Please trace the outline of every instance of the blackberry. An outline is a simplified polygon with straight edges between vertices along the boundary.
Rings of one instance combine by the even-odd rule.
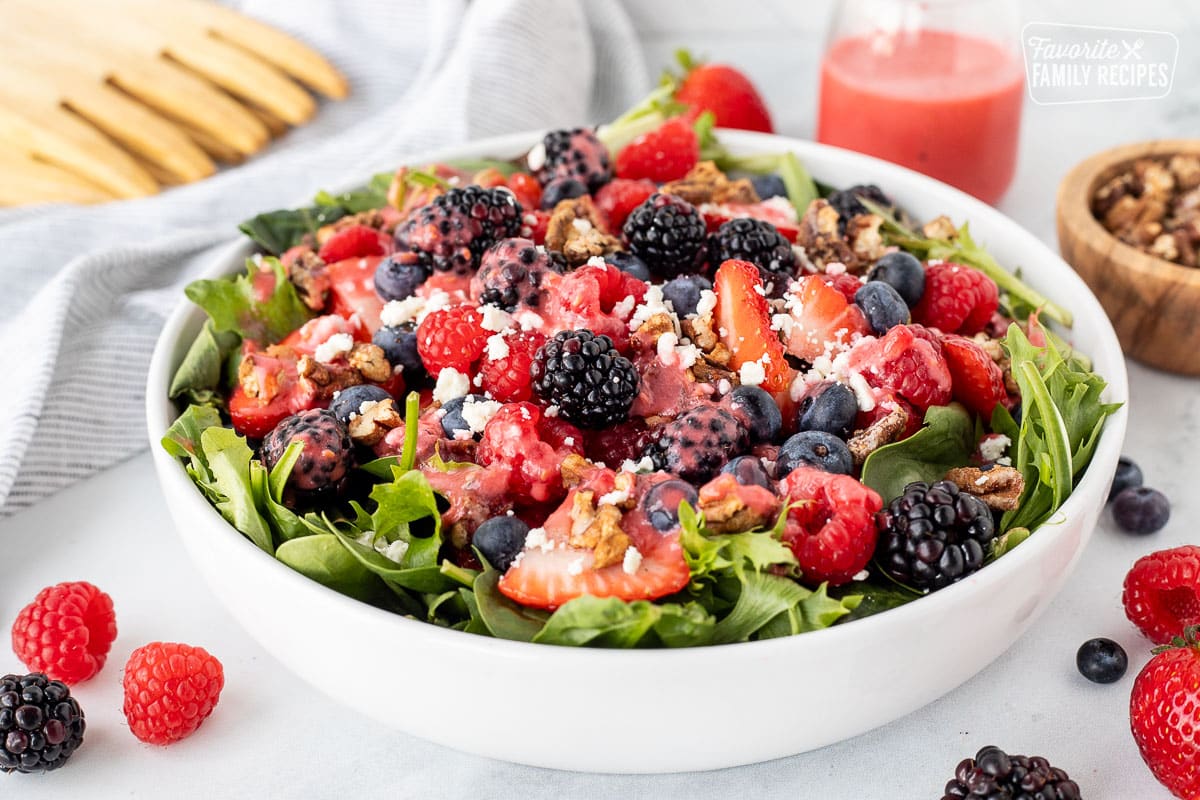
[[[706,237],[706,226],[703,218],[694,206],[681,198],[656,192],[628,215],[623,228],[623,233],[629,244],[630,251],[644,261],[654,276],[668,280],[681,274],[697,271],[702,261]]]
[[[758,267],[769,293],[781,296],[796,271],[796,259],[791,244],[770,222],[746,217],[733,219],[723,223],[709,239],[708,254],[709,260],[714,269],[726,260],[733,259],[749,261]]]
[[[745,453],[749,445],[749,432],[729,409],[712,404],[705,404],[693,407],[662,427],[657,438],[646,447],[643,455],[650,457],[657,470],[670,472],[691,483],[700,484],[714,477],[732,457]]]
[[[847,222],[854,216],[869,213],[868,209],[861,203],[860,198],[864,198],[876,204],[891,210],[895,210],[895,204],[879,187],[872,184],[856,185],[843,190],[834,191],[826,198],[828,202],[839,213],[839,232],[844,233]]]
[[[510,312],[514,311],[520,306],[536,309],[542,305],[547,292],[541,287],[548,272],[559,272],[558,266],[544,249],[539,250],[532,240],[520,238],[508,238],[493,244],[482,256],[480,268],[473,281],[473,290],[477,291],[480,305],[492,304]]]
[[[482,253],[496,241],[518,235],[521,223],[522,209],[510,190],[503,188],[468,187],[449,190],[426,205],[415,210],[394,232],[398,251],[390,258],[402,263],[414,261],[429,269],[469,276],[478,266]]]
[[[83,712],[65,684],[39,672],[22,676],[10,674],[0,677],[0,772],[38,773],[57,769],[65,763],[82,742],[86,726]]]
[[[262,441],[259,454],[265,466],[270,470],[278,463],[291,441],[302,442],[302,451],[287,480],[283,495],[283,504],[293,509],[338,496],[348,487],[353,466],[353,446],[346,428],[332,411],[324,409],[312,409],[285,418]]]
[[[532,150],[527,158],[528,166],[541,185],[546,186],[555,179],[566,178],[579,180],[590,191],[594,192],[610,180],[612,175],[609,153],[590,128],[577,128],[568,130],[557,130],[546,134],[541,144]]]
[[[569,330],[558,333],[539,348],[530,369],[533,389],[544,401],[558,406],[560,415],[567,421],[584,428],[605,428],[625,421],[639,388],[639,375],[631,362],[619,354],[608,335],[597,335],[588,330]]]
[[[876,557],[883,569],[896,580],[922,590],[937,590],[961,579],[982,567],[987,548],[996,534],[991,510],[977,497],[960,491],[950,480],[933,483],[914,482],[907,485],[902,495],[891,502],[877,517],[880,534]]]
[[[958,764],[954,778],[946,784],[942,800],[1080,800],[1081,793],[1078,785],[1061,769],[1051,766],[1045,758],[1007,754],[998,747],[989,746],[979,750],[974,759],[968,758]]]

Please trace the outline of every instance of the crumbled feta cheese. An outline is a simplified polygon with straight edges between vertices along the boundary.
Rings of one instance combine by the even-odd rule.
[[[845,274],[847,270],[846,265],[840,262],[831,262],[826,264],[825,269],[826,274],[834,276]]]
[[[798,210],[794,208],[787,197],[777,196],[761,201],[761,206],[772,210],[783,219],[790,221],[798,221]]]
[[[377,551],[386,558],[398,564],[401,563],[409,548],[409,543],[402,539],[398,539],[379,549],[378,542],[376,546]]]
[[[544,416],[549,417],[557,417],[560,410],[558,406],[552,404],[547,407],[544,411]]]
[[[513,317],[507,312],[492,303],[480,306],[479,311],[482,317],[481,326],[488,331],[499,332],[503,331],[511,327],[513,323]]]
[[[673,332],[664,332],[658,339],[656,344],[658,356],[664,365],[669,365],[675,363],[675,347],[678,341],[678,337]]]
[[[584,569],[584,556],[581,555],[574,559],[568,563],[566,571],[569,576],[576,576],[581,575]]]
[[[517,311],[514,316],[515,321],[523,331],[537,331],[542,329],[545,324],[545,320],[536,312],[527,308],[522,308]]]
[[[857,581],[862,581],[867,580],[870,576],[869,570],[864,569],[852,576],[852,580]]]
[[[585,265],[592,267],[605,267],[607,263],[602,256],[590,256]]]
[[[470,378],[451,366],[442,369],[438,376],[436,384],[432,394],[434,400],[442,404],[446,403],[453,399],[467,395],[470,390]]]
[[[469,397],[462,407],[462,415],[472,433],[481,433],[491,419],[500,409],[502,404],[494,400],[481,400]]]
[[[349,418],[351,420],[366,414],[378,405],[379,405],[380,401],[374,400],[366,400],[362,402],[357,410],[350,413]],[[337,394],[341,394],[340,393],[335,393],[335,400]]]
[[[577,232],[586,233],[591,230],[593,226],[589,220],[585,218],[577,218],[572,221],[572,225]]]
[[[1005,435],[1001,434],[997,434],[986,438],[979,444],[980,454],[984,461],[996,461],[1003,456],[1008,448],[1011,444],[1011,439]]]
[[[532,147],[529,152],[526,159],[527,165],[531,171],[536,172],[542,168],[545,164],[546,158],[546,151],[544,142],[539,142]]]
[[[676,356],[682,369],[688,369],[695,365],[701,356],[701,352],[698,347],[689,343],[676,346],[675,351]]]
[[[639,550],[634,546],[630,545],[625,552],[622,564],[622,568],[625,573],[631,575],[636,574],[642,563],[643,557]]]
[[[327,364],[350,352],[354,344],[353,337],[347,333],[335,333],[317,347],[314,353],[314,357],[319,363]]]
[[[1012,460],[1009,456],[1005,456],[995,460],[995,463],[1002,466],[1012,466]]]
[[[772,315],[771,329],[782,333],[785,338],[790,337],[795,323],[794,318],[789,314],[781,313]]]
[[[766,375],[764,367],[761,361],[749,361],[742,364],[739,373],[740,383],[744,385],[758,386],[766,380]]]
[[[652,459],[648,456],[644,456],[638,461],[634,461],[630,459],[624,460],[620,466],[619,471],[633,473],[649,473],[654,471],[654,464]]]
[[[398,327],[414,320],[426,305],[426,298],[418,296],[412,296],[401,300],[390,300],[384,305],[380,315],[382,325],[388,327]]]
[[[874,393],[871,387],[860,373],[856,371],[852,371],[849,375],[848,383],[855,395],[860,411],[867,412],[874,410],[876,403]]]
[[[449,293],[443,290],[435,289],[430,294],[416,316],[415,320],[418,324],[424,320],[427,316],[437,311],[444,310],[452,305]]]
[[[628,489],[615,489],[603,495],[597,500],[597,505],[619,505],[629,500],[630,494]]]
[[[530,530],[526,536],[524,549],[529,550],[537,549],[544,553],[552,551],[555,546],[554,541],[547,538],[545,529],[541,527],[537,527]]]
[[[722,378],[718,381],[717,386],[718,392],[722,395],[728,394],[732,390],[732,385],[729,380],[725,378]]]
[[[508,357],[510,353],[510,348],[502,333],[496,333],[486,340],[485,352],[488,360],[495,361],[503,359]]]
[[[563,439],[564,444],[569,447],[573,447],[575,444],[575,438],[572,436],[568,436]]]
[[[664,303],[661,286],[651,286],[647,290],[642,302],[635,310],[629,322],[629,329],[634,332],[652,317],[658,314],[667,314],[672,321],[675,331],[679,332],[678,319],[671,307]]]
[[[709,288],[701,291],[699,300],[697,304],[696,315],[699,317],[704,317],[709,315],[716,309],[717,299],[715,292]]]
[[[633,295],[629,295],[614,304],[612,311],[613,315],[618,319],[623,320],[627,320],[633,312],[636,304],[636,299]]]

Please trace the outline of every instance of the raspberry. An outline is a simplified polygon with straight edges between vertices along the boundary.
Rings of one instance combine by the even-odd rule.
[[[656,440],[646,447],[644,454],[652,459],[656,469],[673,473],[694,484],[701,484],[715,476],[730,458],[745,453],[749,446],[749,432],[730,410],[713,404],[702,404],[692,408],[662,427]]]
[[[792,550],[799,564],[804,582],[813,586],[823,582],[838,585],[848,582],[868,564],[875,549],[876,535],[874,516],[882,507],[882,499],[877,493],[849,476],[829,473],[809,466],[798,466],[781,481],[779,489],[791,505],[782,539]]]
[[[287,479],[283,494],[283,503],[292,509],[340,496],[349,485],[354,462],[353,445],[346,427],[337,417],[335,412],[324,409],[313,409],[285,418],[263,439],[260,450],[261,459],[268,470],[273,469],[292,442],[301,442],[302,450]]]
[[[572,454],[582,455],[584,439],[580,430],[561,420],[544,416],[540,408],[528,402],[505,404],[485,426],[476,454],[478,463],[484,466],[501,466],[510,470],[509,491],[517,501],[544,503],[560,501],[567,492],[562,484],[560,468],[566,457]]]
[[[646,283],[608,263],[585,265],[563,276],[558,285],[558,291],[551,295],[547,317],[554,320],[556,329],[587,329],[598,335],[607,335],[619,350],[626,350],[629,338],[629,315],[637,304],[642,302],[648,287]],[[618,306],[627,310],[622,316],[616,313]]]
[[[22,676],[11,674],[0,677],[0,773],[35,773],[55,770],[62,766],[82,742],[86,726],[84,714],[64,682],[48,679],[45,674],[35,673]]]
[[[500,340],[506,352],[502,356],[492,352],[494,338],[488,342],[488,358],[481,363],[480,372],[482,387],[492,398],[506,403],[530,400],[532,393],[530,371],[536,353],[546,340],[544,335],[530,331],[504,335]]]
[[[681,179],[698,163],[700,153],[699,142],[691,122],[684,117],[676,117],[665,122],[658,128],[640,136],[627,145],[617,154],[615,165],[617,177],[629,179],[648,179],[661,183]]]
[[[1200,547],[1187,545],[1149,554],[1136,562],[1125,578],[1123,600],[1126,615],[1145,635],[1157,644],[1166,644],[1190,626],[1200,625]]]
[[[905,325],[897,325],[881,338],[856,347],[851,354],[851,367],[861,372],[870,385],[893,391],[921,410],[936,405],[944,405],[950,401],[952,384],[950,371],[941,352],[934,344]]]
[[[481,305],[491,304],[511,312],[522,306],[538,310],[545,302],[551,281],[546,278],[551,273],[557,273],[557,266],[545,250],[539,250],[532,240],[523,238],[510,238],[496,243],[483,254],[479,271],[471,281],[471,293]]]
[[[521,226],[522,210],[511,191],[505,188],[487,188],[469,186],[461,189],[451,189],[428,204],[414,210],[396,231],[397,260],[415,259],[435,271],[467,275],[478,267],[480,257],[487,248],[500,239],[516,236]]]
[[[706,239],[706,227],[704,219],[694,207],[684,199],[670,195],[655,193],[630,213],[623,226],[623,233],[629,243],[630,251],[644,261],[654,275],[667,279],[685,273],[698,271]]]
[[[436,376],[445,368],[453,368],[464,374],[469,373],[471,367],[482,355],[490,333],[482,326],[482,318],[475,308],[469,305],[461,305],[439,310],[428,315],[417,328],[417,350],[430,375]]]
[[[627,460],[638,461],[642,457],[642,453],[653,437],[651,430],[642,419],[635,417],[627,422],[595,431],[587,431],[586,456],[592,461],[617,466]]]
[[[385,255],[391,251],[393,244],[390,236],[366,225],[356,224],[345,227],[332,236],[319,248],[318,255],[327,265],[346,259],[377,255]]]
[[[541,144],[540,163],[538,148],[534,148],[528,159],[534,175],[543,187],[557,178],[575,178],[594,192],[611,178],[610,158],[607,149],[597,138],[591,129],[577,127],[576,129],[552,131],[545,136]]]
[[[561,331],[539,349],[530,368],[533,390],[546,402],[558,406],[564,419],[582,427],[594,429],[606,427],[626,420],[639,388],[639,375],[631,362],[617,352],[610,338],[587,330]]]
[[[615,178],[599,190],[594,197],[595,204],[605,215],[609,223],[609,229],[615,231],[620,230],[629,214],[657,190],[655,184],[648,180],[633,180],[622,178]]]
[[[926,267],[925,290],[919,303],[911,309],[914,322],[939,329],[945,333],[960,333],[972,335],[984,329],[998,309],[998,288],[994,282],[981,272],[967,266],[949,262],[931,262]]]
[[[540,205],[542,190],[536,178],[527,173],[517,172],[509,176],[506,182],[507,186],[513,193],[524,210],[538,209]]]
[[[963,337],[952,335],[944,338],[941,343],[941,348],[952,378],[952,389],[954,398],[988,421],[996,405],[1008,400],[1002,370],[976,343]]]
[[[92,584],[85,582],[65,582],[41,590],[33,601],[18,614],[12,629],[12,647],[17,656],[31,671],[44,673],[53,679],[72,685],[86,680],[97,674],[103,666],[117,633],[116,621],[111,597]]]
[[[212,712],[217,703],[224,684],[223,668],[219,661],[202,648],[178,643],[154,642],[134,650],[126,664],[122,683],[124,691],[124,712],[132,733],[140,740],[150,744],[167,745],[182,739],[193,733]]]

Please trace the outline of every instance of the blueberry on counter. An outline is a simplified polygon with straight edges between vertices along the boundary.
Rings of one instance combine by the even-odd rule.
[[[1170,503],[1162,493],[1152,488],[1141,486],[1134,486],[1121,490],[1111,502],[1114,521],[1126,532],[1142,535],[1156,532],[1165,526],[1170,516]]]
[[[1139,466],[1129,458],[1123,456],[1119,459],[1108,498],[1109,503],[1113,501],[1117,495],[1126,488],[1142,486],[1144,479],[1143,474]]]
[[[1089,640],[1082,644],[1076,654],[1076,664],[1080,673],[1091,682],[1105,684],[1116,682],[1124,676],[1128,667],[1128,657],[1121,645],[1110,639],[1101,637]]]

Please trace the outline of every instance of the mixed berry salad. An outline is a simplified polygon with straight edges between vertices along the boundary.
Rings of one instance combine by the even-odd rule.
[[[608,126],[554,131],[515,161],[422,164],[377,176],[358,192],[318,195],[313,207],[264,213],[241,226],[260,248],[240,276],[192,283],[186,294],[209,315],[169,389],[183,411],[162,441],[220,513],[256,545],[294,569],[342,593],[423,621],[482,635],[561,645],[691,647],[791,635],[838,624],[915,600],[984,569],[1053,517],[1086,467],[1110,406],[1100,399],[1105,383],[1061,337],[1071,315],[999,266],[962,226],[943,217],[918,225],[881,186],[828,187],[814,182],[793,154],[736,156],[714,138],[709,115],[670,115],[671,108],[649,103]]]

